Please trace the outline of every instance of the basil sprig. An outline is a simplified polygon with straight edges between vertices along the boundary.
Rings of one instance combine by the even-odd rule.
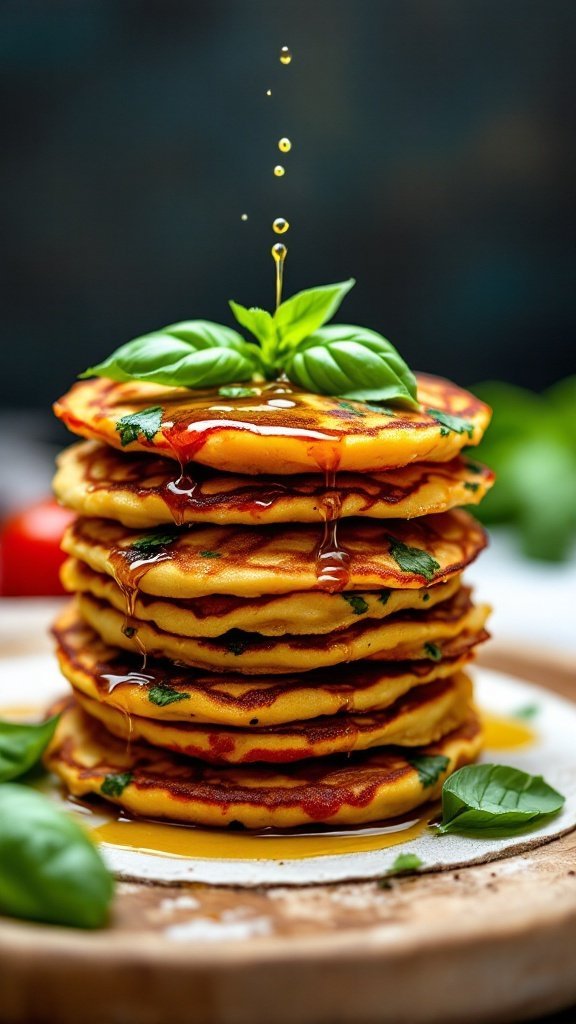
[[[209,388],[234,382],[252,379],[263,371],[259,349],[254,343],[248,342],[236,331],[226,326],[208,321],[195,320],[181,322],[135,339],[122,346],[101,363],[86,370],[80,378],[96,375],[122,382],[133,380],[147,381],[163,385],[193,388]]]
[[[478,764],[463,767],[455,772],[444,784],[442,794],[442,820],[437,828],[442,833],[456,832],[497,838],[512,835],[544,820],[563,809],[565,798],[555,790],[540,776],[532,776],[516,768],[502,765]]]
[[[254,336],[249,341],[227,326],[203,320],[181,322],[135,339],[122,346],[103,362],[86,370],[80,377],[99,376],[121,381],[137,380],[194,389],[219,387],[225,397],[248,397],[251,389],[239,388],[226,389],[226,385],[274,380],[283,375],[305,390],[354,400],[392,403],[407,409],[418,410],[416,378],[392,344],[380,334],[363,327],[341,324],[326,326],[355,282],[350,280],[305,290],[282,302],[274,313],[230,301],[230,307],[237,322]],[[127,430],[144,428],[128,423]]]
[[[0,786],[0,914],[54,924],[96,929],[105,923],[114,887],[112,878],[98,852],[81,828],[67,815],[60,811],[44,797],[32,789],[16,784]]]
[[[22,724],[10,722],[0,721],[0,783],[11,781],[27,773],[40,759],[53,735],[60,716],[54,716],[46,721],[38,724]]]

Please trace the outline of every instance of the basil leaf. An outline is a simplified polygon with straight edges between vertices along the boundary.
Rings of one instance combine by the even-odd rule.
[[[103,362],[85,371],[80,377],[96,375],[119,381],[140,380],[171,386],[180,386],[192,388],[205,388],[251,379],[260,368],[260,355],[257,346],[244,340],[237,332],[223,325],[208,321],[196,320],[170,325],[161,331],[142,336],[122,346]]]
[[[248,308],[230,299],[229,304],[233,314],[240,325],[244,327],[252,333],[261,343],[265,347],[276,340],[276,334],[273,317],[269,312],[257,307]]]
[[[162,423],[163,409],[159,406],[153,406],[134,413],[123,416],[116,424],[115,428],[119,434],[122,447],[138,440],[139,435],[152,442]]]
[[[155,705],[161,707],[167,706],[173,703],[187,699],[191,694],[179,691],[165,684],[157,684],[150,688],[148,692],[148,700]]]
[[[422,867],[424,863],[418,855],[408,852],[398,854],[387,874],[394,875],[410,873],[415,871]]]
[[[414,573],[422,576],[428,581],[432,580],[435,574],[440,568],[439,563],[424,550],[405,544],[391,535],[387,535],[390,555],[400,568],[407,572]]]
[[[512,835],[560,811],[566,799],[544,781],[541,776],[532,776],[516,768],[492,764],[477,764],[463,767],[454,773],[444,784],[442,795],[442,821],[438,827],[440,832],[464,832],[496,837]]]
[[[471,440],[474,432],[474,424],[466,420],[459,416],[451,415],[440,410],[430,408],[425,411],[440,424],[441,428],[440,432],[443,437],[452,432],[459,434],[466,433]]]
[[[369,606],[364,597],[352,592],[349,593],[345,592],[340,595],[351,607],[355,615],[360,615],[364,614],[369,610]]]
[[[364,328],[347,325],[332,325],[317,331],[288,356],[284,368],[289,379],[303,388],[316,393],[336,395],[355,400],[388,401],[413,410],[418,410],[416,379],[391,343],[377,333]]]
[[[0,721],[0,782],[6,782],[15,779],[29,771],[40,759],[43,753],[54,734],[60,716],[58,715],[38,724],[23,724]]]
[[[532,704],[528,704],[517,708],[512,714],[513,718],[521,720],[529,721],[537,717],[540,712],[540,706],[534,703]]]
[[[334,284],[303,290],[281,303],[274,315],[273,321],[281,348],[293,348],[300,342],[314,333],[335,314],[345,296],[355,284],[355,280],[351,278],[346,281]]]
[[[219,396],[231,398],[256,397],[260,394],[260,390],[256,388],[245,387],[241,386],[229,386],[227,387],[220,387],[218,391]]]
[[[437,782],[443,772],[445,772],[450,763],[449,759],[443,755],[413,755],[407,754],[406,759],[411,766],[416,770],[423,788],[427,788]]]
[[[442,653],[441,649],[437,644],[430,642],[426,642],[424,645],[424,650],[428,658],[436,662],[440,661],[442,657]]]
[[[113,881],[98,851],[75,821],[60,811],[42,795],[24,786],[9,784],[0,787],[0,912],[14,917],[54,924],[90,928],[100,927],[105,923],[114,888]]]
[[[108,796],[117,798],[121,796],[126,786],[130,784],[132,780],[132,772],[125,772],[106,775],[100,787],[101,792]]]
[[[123,550],[134,551],[146,555],[154,552],[161,548],[165,548],[174,543],[178,536],[178,531],[174,530],[154,533],[143,536],[132,542],[129,548]]]

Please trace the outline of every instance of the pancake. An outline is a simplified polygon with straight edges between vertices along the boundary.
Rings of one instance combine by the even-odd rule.
[[[293,765],[285,772],[267,765],[217,767],[139,743],[128,744],[111,736],[101,725],[70,701],[66,705],[44,759],[47,767],[61,777],[69,791],[78,798],[94,793],[141,817],[220,827],[235,823],[251,828],[288,828],[318,822],[349,825],[400,816],[430,800],[438,799],[444,779],[459,766],[474,760],[480,750],[482,737],[480,722],[473,711],[460,727],[433,744],[406,752],[394,746],[354,754],[312,759]],[[447,758],[446,765],[434,783],[425,785],[420,776],[414,758],[421,755]]]
[[[441,643],[465,631],[477,632],[482,629],[490,611],[487,606],[473,606],[467,588],[461,588],[455,596],[426,612],[407,612],[399,613],[382,622],[370,620],[330,634],[265,637],[259,634],[236,630],[217,638],[184,637],[161,631],[151,623],[130,618],[130,626],[125,634],[125,617],[110,605],[86,594],[76,597],[80,614],[107,644],[134,651],[136,631],[138,646],[154,657],[162,657],[201,669],[238,672],[248,674],[301,672],[376,656],[388,660],[434,659],[441,657]]]
[[[395,520],[381,522],[364,519],[346,519],[324,532],[315,525],[276,525],[253,527],[194,526],[184,529],[141,534],[106,519],[79,519],[66,531],[62,549],[90,566],[95,571],[116,577],[127,590],[139,588],[143,593],[175,599],[184,599],[224,594],[246,597],[318,590],[419,589],[461,573],[487,544],[483,529],[465,510],[452,511],[409,521]]]
[[[186,463],[195,461],[219,470],[249,474],[265,473],[284,474],[342,470],[356,472],[378,471],[422,461],[445,462],[454,458],[465,445],[478,445],[491,417],[489,408],[471,394],[440,378],[419,374],[417,378],[421,411],[387,410],[372,404],[307,393],[279,381],[258,389],[259,394],[248,398],[226,399],[213,392],[192,391],[139,382],[117,383],[101,377],[77,383],[54,405],[54,411],[72,432],[121,450],[152,452]]]
[[[386,710],[360,715],[344,714],[295,722],[277,727],[242,729],[192,723],[179,723],[129,716],[111,706],[85,696],[81,691],[76,693],[76,701],[90,715],[98,719],[113,735],[130,742],[141,741],[214,764],[271,763],[281,764],[367,749],[390,744],[410,747],[421,746],[434,742],[461,725],[468,715],[472,694],[472,686],[468,676],[461,674],[417,688]]]
[[[122,453],[94,442],[85,442],[71,446],[59,455],[53,485],[56,496],[61,503],[85,516],[111,518],[131,528],[149,528],[165,524],[203,522],[254,525],[285,522],[320,522],[326,518],[327,508],[335,492],[327,489],[324,475],[308,473],[285,477],[283,483],[275,476],[250,477],[221,473],[196,465],[183,481],[178,481],[173,461],[159,456]],[[340,517],[406,518],[442,512],[459,505],[479,503],[493,484],[494,474],[486,468],[461,457],[444,464],[420,463],[377,474],[338,473],[336,480]]]
[[[409,662],[358,663],[302,674],[250,677],[232,673],[204,674],[163,661],[148,660],[144,669],[141,657],[107,645],[78,615],[70,605],[60,615],[53,629],[61,671],[73,686],[89,697],[117,708],[125,714],[165,721],[190,721],[236,727],[275,726],[289,722],[337,714],[342,711],[361,713],[384,709],[415,688],[455,674],[470,660],[475,645],[488,637],[484,631],[462,634],[446,644],[441,659]]]
[[[394,590],[330,593],[318,591],[246,599],[222,595],[178,601],[137,593],[131,605],[132,615],[137,619],[154,623],[161,630],[185,636],[217,637],[233,629],[250,627],[250,631],[272,636],[306,633],[322,634],[346,627],[367,619],[383,619],[404,610],[429,609],[453,596],[461,586],[461,576],[454,576],[449,581],[419,590]],[[126,595],[111,577],[91,570],[86,564],[75,559],[68,559],[61,569],[61,579],[65,589],[73,593],[87,593],[106,602],[123,613],[126,608]]]

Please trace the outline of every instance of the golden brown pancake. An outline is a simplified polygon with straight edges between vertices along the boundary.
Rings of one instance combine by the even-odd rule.
[[[149,454],[126,454],[94,442],[85,442],[71,446],[60,454],[53,484],[56,495],[61,503],[85,516],[111,518],[131,528],[151,528],[162,524],[208,522],[224,525],[237,524],[254,525],[285,522],[324,522],[336,492],[340,518],[355,516],[408,519],[427,514],[443,512],[459,505],[479,503],[493,484],[494,474],[487,468],[460,457],[443,464],[419,463],[377,474],[337,473],[334,489],[327,489],[325,475],[309,473],[285,477],[265,476],[249,477],[215,472],[197,464],[180,482],[173,460]]]
[[[390,745],[413,747],[426,745],[436,741],[462,724],[468,715],[472,696],[472,686],[467,676],[461,674],[417,688],[386,710],[360,715],[344,714],[296,722],[276,727],[243,729],[183,722],[172,722],[129,716],[111,706],[85,696],[80,690],[76,692],[77,703],[89,714],[97,719],[114,735],[129,742],[141,741],[214,764],[275,763],[279,764]]]
[[[288,828],[316,822],[355,824],[399,816],[439,796],[444,779],[458,767],[475,759],[480,749],[482,736],[480,722],[473,711],[460,727],[432,745],[409,752],[393,747],[304,761],[283,771],[268,765],[215,767],[140,743],[129,744],[110,735],[101,725],[70,701],[66,706],[45,756],[46,766],[61,777],[70,793],[78,797],[96,794],[142,817],[222,827],[235,822],[250,828]],[[435,782],[426,786],[414,758],[420,756],[444,757],[448,761]]]
[[[62,549],[90,566],[94,571],[114,576],[128,589],[138,587],[143,593],[175,599],[184,599],[225,594],[246,597],[316,590],[417,589],[446,580],[462,571],[487,544],[483,528],[464,510],[456,510],[411,521],[352,519],[337,523],[336,540],[316,525],[278,525],[251,527],[194,526],[180,530],[163,528],[145,535],[104,519],[80,519],[67,530]]]
[[[381,710],[388,707],[412,689],[455,674],[470,660],[474,647],[489,636],[486,632],[460,634],[444,644],[439,660],[419,660],[411,662],[363,662],[300,674],[248,677],[233,672],[208,674],[177,666],[169,662],[149,659],[143,668],[141,656],[106,645],[70,605],[60,615],[54,627],[60,670],[74,687],[91,698],[110,705],[129,715],[167,721],[213,723],[240,728],[266,727],[343,712],[360,713]]]
[[[184,636],[207,637],[220,636],[232,629],[245,629],[265,635],[328,633],[368,619],[382,619],[401,611],[418,609],[427,610],[454,595],[461,585],[461,576],[454,576],[449,581],[419,590],[390,590],[330,593],[320,591],[302,592],[248,599],[222,595],[177,601],[139,593],[133,602],[132,613],[137,619],[154,623],[162,630]],[[106,602],[122,612],[126,610],[126,596],[111,577],[94,571],[76,559],[68,559],[61,569],[61,579],[65,589],[73,593],[87,593]]]
[[[254,633],[236,630],[217,638],[184,637],[161,631],[151,623],[131,618],[127,636],[124,616],[110,605],[87,594],[76,597],[80,614],[107,644],[134,651],[136,631],[138,644],[152,657],[162,657],[201,669],[238,672],[244,674],[282,673],[301,672],[376,656],[388,660],[434,659],[441,656],[442,643],[457,636],[462,632],[477,632],[482,629],[490,611],[488,606],[473,606],[467,588],[461,588],[453,598],[427,611],[399,613],[383,621],[369,620],[343,630],[328,634],[267,637]]]
[[[119,383],[101,378],[78,382],[53,408],[73,433],[114,447],[160,454],[184,463],[195,461],[219,470],[250,474],[263,473],[286,474],[342,470],[354,472],[380,471],[414,462],[445,462],[454,458],[464,446],[478,444],[489,422],[490,409],[471,394],[441,378],[421,374],[417,376],[421,412],[382,409],[372,404],[307,393],[278,382],[263,387],[258,395],[248,398],[224,399],[215,392],[192,391],[139,382]]]

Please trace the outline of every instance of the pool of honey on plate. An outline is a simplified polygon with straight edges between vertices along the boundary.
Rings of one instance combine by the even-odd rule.
[[[68,798],[65,805],[79,818],[95,841],[116,847],[165,856],[239,860],[289,860],[350,854],[384,849],[405,844],[419,837],[439,815],[440,803],[430,804],[401,818],[365,826],[348,826],[312,825],[282,832],[270,829],[255,831],[231,828],[221,829],[152,821],[128,817],[103,801],[84,801]],[[533,727],[521,719],[483,712],[486,753],[516,750],[536,742],[538,734]],[[39,708],[26,705],[13,705],[0,708],[0,717],[13,721],[33,720],[41,717]],[[41,783],[42,791],[56,798],[62,798],[62,790],[57,779],[51,777]]]

